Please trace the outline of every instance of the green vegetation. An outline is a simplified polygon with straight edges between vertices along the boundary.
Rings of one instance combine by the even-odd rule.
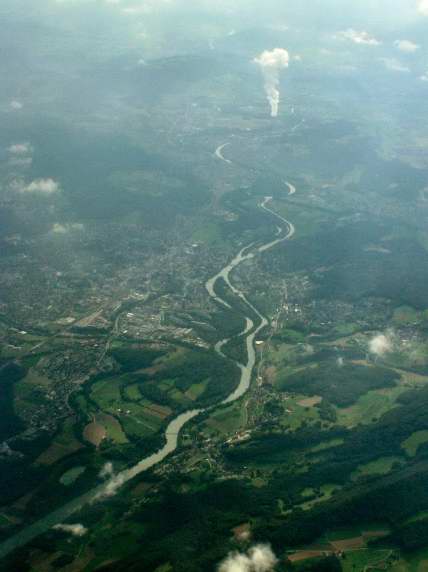
[[[370,390],[386,387],[393,387],[399,376],[396,372],[378,367],[369,367],[357,365],[346,365],[339,367],[335,364],[328,363],[306,369],[279,380],[279,389],[315,395],[321,395],[331,402],[342,407],[350,405]]]
[[[394,465],[403,463],[403,459],[399,457],[382,457],[367,464],[358,466],[356,471],[352,473],[351,478],[355,480],[361,477],[372,475],[385,475],[390,472]]]
[[[402,442],[402,447],[410,457],[415,457],[420,446],[428,442],[428,430],[421,430],[423,431],[418,431],[414,433],[408,438]]]
[[[129,346],[121,344],[112,347],[110,354],[120,363],[122,371],[134,371],[140,369],[146,368],[151,366],[155,360],[165,355],[166,351],[155,347],[147,346],[137,346],[135,345]]]
[[[417,311],[413,308],[409,306],[400,306],[394,310],[393,317],[392,319],[394,324],[398,326],[413,324],[419,322],[419,315]]]
[[[79,466],[78,467],[74,467],[70,469],[63,474],[60,479],[60,483],[66,486],[69,486],[73,484],[85,471],[85,467]]]
[[[2,396],[0,402],[0,442],[17,433],[24,427],[23,424],[16,414],[14,406],[14,385],[26,375],[26,370],[16,362],[11,362],[0,360],[0,388]]]
[[[376,571],[384,569],[386,563],[390,562],[395,562],[397,557],[396,551],[389,549],[365,549],[367,550],[350,551],[346,553],[346,557],[342,561],[342,572],[351,572],[362,571],[370,569]],[[394,570],[393,568],[389,568],[387,569]]]
[[[229,435],[234,433],[245,427],[247,418],[247,412],[245,404],[241,402],[238,402],[226,407],[220,408],[210,415],[204,425],[204,431],[217,434],[225,435]]]
[[[291,52],[300,52],[309,66],[290,66],[287,97],[289,104],[273,122],[269,117],[260,79],[258,95],[252,96],[249,55],[284,40],[283,29],[246,12],[244,16],[205,9],[180,16],[180,2],[171,9],[181,25],[178,36],[162,30],[162,9],[143,15],[157,40],[153,42],[131,18],[132,36],[141,35],[142,46],[121,36],[130,24],[117,18],[118,2],[73,3],[53,9],[30,10],[16,34],[25,2],[7,2],[3,53],[18,53],[23,65],[8,64],[0,138],[2,153],[0,223],[2,359],[0,363],[0,489],[2,504],[0,531],[3,538],[100,483],[100,469],[111,461],[116,474],[160,448],[168,421],[184,410],[215,406],[193,420],[180,435],[178,454],[119,488],[113,498],[87,505],[74,517],[89,530],[81,539],[52,529],[0,564],[8,572],[51,572],[62,569],[107,572],[210,572],[231,551],[244,551],[253,543],[270,542],[279,557],[278,572],[289,570],[321,572],[421,572],[427,568],[428,506],[428,250],[425,203],[427,170],[424,98],[413,83],[407,89],[365,51],[350,75],[348,50],[328,54],[317,45],[327,37],[320,17],[317,26],[287,34]],[[248,394],[231,405],[218,405],[239,383],[238,361],[245,364],[245,316],[260,324],[260,318],[219,279],[216,289],[232,308],[209,299],[203,283],[207,276],[249,243],[256,253],[230,276],[270,323],[260,334],[259,359]],[[272,196],[271,208],[296,226],[294,237],[260,254],[255,248],[273,238],[279,219],[259,208],[265,196]],[[373,332],[395,329],[394,350],[378,359],[365,357]],[[16,192],[45,177],[58,182],[59,193]],[[285,554],[313,549],[318,555],[296,563],[285,562]],[[225,141],[231,162],[223,163],[212,152]],[[66,34],[58,33],[58,13],[70,18]],[[214,351],[216,342],[231,338],[222,348],[227,360]],[[218,49],[189,52],[209,41]],[[287,179],[297,186],[296,195],[288,195]],[[238,540],[239,526],[250,536]],[[394,122],[386,113],[399,110]],[[113,33],[113,45],[102,41]],[[188,24],[197,35],[186,34]]]
[[[340,424],[349,427],[353,427],[359,424],[369,424],[381,418],[387,412],[395,407],[399,406],[398,399],[401,394],[405,391],[405,388],[400,386],[386,390],[370,391],[363,395],[351,406],[344,408],[337,408],[337,419]]]

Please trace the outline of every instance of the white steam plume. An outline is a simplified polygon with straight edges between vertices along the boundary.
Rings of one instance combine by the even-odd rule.
[[[240,553],[238,552],[230,553],[226,559],[219,565],[218,572],[268,572],[272,571],[278,561],[275,555],[269,545],[258,544],[250,548],[246,554]]]
[[[279,86],[279,74],[281,69],[288,68],[290,58],[287,50],[280,48],[276,48],[271,51],[265,51],[255,58],[254,62],[260,66],[264,77],[264,86],[268,101],[271,107],[271,117],[277,117],[279,108],[280,97]]]

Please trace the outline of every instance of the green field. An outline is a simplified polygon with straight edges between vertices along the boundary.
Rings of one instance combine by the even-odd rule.
[[[392,319],[393,323],[399,326],[401,325],[405,325],[417,323],[419,321],[420,317],[419,313],[413,308],[409,306],[400,306],[394,310]]]
[[[230,435],[244,428],[246,424],[247,412],[244,403],[239,402],[227,407],[219,409],[212,414],[204,424],[204,432],[212,433],[216,433],[224,435]]]
[[[66,486],[69,486],[73,484],[79,477],[81,475],[85,472],[86,468],[82,466],[78,466],[68,470],[67,472],[62,475],[60,479],[60,483]]]
[[[362,572],[370,570],[374,572],[379,572],[384,569],[393,570],[391,567],[385,568],[386,562],[393,562],[396,552],[390,549],[365,549],[361,550],[357,550],[346,552],[346,557],[341,560],[343,572]]]
[[[390,389],[370,391],[359,398],[355,404],[346,408],[337,408],[338,423],[347,427],[352,427],[360,423],[364,424],[368,424],[372,423],[374,419],[378,419],[386,412],[397,406],[396,401],[398,397],[405,389],[400,386]]]
[[[356,480],[361,477],[372,475],[383,475],[388,474],[391,470],[395,463],[403,464],[403,459],[399,457],[390,456],[392,457],[382,457],[376,460],[371,462],[364,465],[359,465],[356,471],[351,474],[351,479]]]
[[[428,430],[421,430],[423,431],[418,431],[414,433],[407,439],[402,443],[402,447],[410,457],[416,456],[419,446],[423,444],[428,442]]]
[[[133,385],[129,385],[124,388],[124,393],[126,398],[132,401],[138,401],[142,399],[142,397],[138,384],[131,384]]]

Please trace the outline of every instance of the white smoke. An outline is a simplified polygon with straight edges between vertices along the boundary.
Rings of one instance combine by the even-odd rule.
[[[391,334],[386,335],[380,334],[371,339],[369,343],[369,352],[378,357],[381,357],[393,350],[393,342]]]
[[[287,50],[280,48],[276,48],[271,51],[265,51],[255,58],[254,62],[260,66],[264,77],[264,86],[268,101],[271,107],[271,117],[277,117],[279,109],[280,98],[279,85],[279,74],[282,69],[288,68],[290,57]]]
[[[126,476],[123,472],[115,475],[110,473],[109,472],[110,467],[107,467],[107,472],[103,473],[108,479],[102,489],[96,494],[94,498],[94,502],[101,501],[105,499],[116,495],[119,490],[122,486],[127,480]],[[110,465],[108,462],[106,466]],[[101,477],[103,470],[100,474]]]
[[[58,524],[53,526],[53,529],[61,531],[66,533],[70,533],[73,536],[77,537],[81,537],[87,534],[88,530],[87,528],[82,525],[83,524],[77,523],[79,524]]]
[[[273,570],[278,561],[270,546],[259,544],[250,548],[246,554],[240,553],[238,552],[230,553],[226,559],[219,565],[218,572],[269,572]]]

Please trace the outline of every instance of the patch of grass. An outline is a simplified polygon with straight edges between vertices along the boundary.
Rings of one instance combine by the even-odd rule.
[[[401,444],[402,447],[406,452],[408,456],[412,457],[416,456],[419,446],[427,442],[428,442],[428,430],[423,430],[415,432]]]
[[[289,376],[280,376],[278,387],[284,391],[291,391],[303,393],[309,396],[320,395],[332,403],[342,407],[352,405],[363,395],[372,390],[395,387],[397,382],[400,378],[399,374],[395,371],[384,368],[373,366],[372,367],[358,364],[346,364],[339,368],[335,362],[326,362],[314,367],[305,368],[301,371]]]
[[[124,432],[120,423],[114,416],[103,413],[99,413],[97,416],[97,420],[100,424],[104,426],[108,437],[113,441],[118,444],[123,444],[129,442]]]
[[[404,461],[400,457],[394,456],[389,457],[381,457],[378,459],[364,465],[359,465],[356,471],[351,474],[351,479],[355,480],[360,477],[372,475],[385,475],[389,473],[395,463],[401,463]]]
[[[299,402],[303,400],[305,396],[295,396],[295,397],[287,399],[284,404],[284,413],[280,419],[279,422],[282,427],[295,431],[301,427],[303,423],[308,423],[320,420],[318,408],[312,407],[306,407],[299,405]]]
[[[293,204],[291,201],[283,202],[276,200],[270,206],[270,208],[288,220],[291,220],[298,230],[299,237],[305,237],[312,236],[318,232],[322,225],[328,224],[332,217],[328,213],[305,207],[299,204]]]
[[[329,441],[325,441],[315,446],[310,449],[310,452],[320,452],[336,446],[338,446],[344,443],[344,439],[340,438],[336,438],[338,439],[333,439]]]
[[[98,405],[101,410],[114,410],[122,406],[122,398],[120,392],[120,378],[114,377],[106,379],[97,382],[92,386],[90,396],[93,401]]]
[[[335,491],[339,490],[342,488],[340,485],[327,483],[320,487],[320,493],[317,497],[310,500],[300,505],[303,510],[309,510],[315,505],[321,502],[327,501],[331,498]]]
[[[45,465],[50,465],[82,448],[82,444],[75,438],[74,431],[74,419],[67,419],[64,423],[61,431],[54,439],[49,447],[37,459],[35,463]]]
[[[349,336],[353,334],[359,330],[358,324],[348,323],[343,322],[345,323],[340,323],[335,326],[334,331],[337,335],[342,336]]]
[[[415,323],[419,321],[419,315],[417,311],[413,307],[407,306],[401,306],[394,309],[392,320],[394,324],[399,325],[407,325]]]
[[[245,427],[246,421],[246,411],[244,403],[239,402],[225,408],[221,408],[213,413],[206,422],[205,425],[209,432],[213,431],[225,435],[234,433]]]
[[[291,344],[302,343],[304,342],[306,338],[304,334],[296,330],[290,328],[286,328],[278,332],[274,336],[274,340],[280,340],[283,342]]]
[[[138,384],[131,384],[133,385],[128,385],[124,390],[124,394],[126,398],[132,401],[138,401],[142,399],[141,392],[140,392]]]
[[[394,551],[387,549],[365,549],[363,550],[356,550],[347,552],[345,558],[341,561],[343,572],[358,572],[370,569],[370,570],[377,571],[376,566],[380,565],[393,555]]]
[[[156,568],[155,572],[173,572],[173,568],[171,564],[169,563],[165,563],[167,564],[162,565],[157,568]]]
[[[74,467],[65,472],[60,478],[60,483],[66,486],[69,486],[73,484],[79,477],[79,476],[85,472],[86,468],[82,466],[77,466],[79,467]]]
[[[192,240],[195,242],[200,242],[208,244],[219,242],[223,240],[221,228],[217,224],[210,222],[212,223],[205,223],[194,231],[192,235]]]
[[[123,420],[123,426],[126,433],[129,437],[133,437],[142,438],[146,437],[151,436],[155,433],[155,428],[152,426],[145,423],[140,419],[136,417],[132,416],[126,416]]]
[[[187,397],[193,401],[197,400],[204,392],[207,386],[208,381],[203,381],[203,382],[195,384],[192,385],[185,393],[186,397]]]
[[[359,424],[369,424],[380,417],[388,411],[397,406],[396,399],[406,389],[402,387],[396,387],[388,390],[382,390],[370,391],[358,399],[356,403],[349,407],[345,408],[337,408],[338,424],[348,427],[352,427]]]
[[[389,568],[390,572],[426,572],[428,569],[428,548],[426,548],[407,554],[401,553],[401,558],[394,564]]]
[[[426,510],[424,511],[422,511],[419,513],[406,520],[404,524],[409,524],[422,520],[426,520],[428,517],[428,511]]]

